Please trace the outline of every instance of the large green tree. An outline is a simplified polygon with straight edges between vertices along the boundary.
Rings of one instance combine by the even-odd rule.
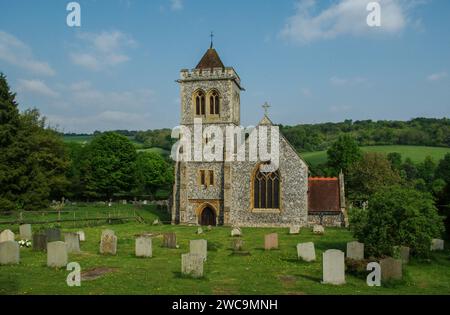
[[[100,198],[101,197],[112,198],[115,194],[125,192],[131,192],[136,184],[136,163],[137,154],[135,148],[129,139],[122,135],[112,132],[106,132],[95,137],[84,149],[80,170],[81,181],[84,188],[84,194],[88,197]]]
[[[1,147],[0,162],[0,210],[10,210],[20,208],[27,210],[45,208],[48,204],[48,200],[52,197],[56,198],[61,196],[68,182],[65,177],[65,172],[69,164],[66,152],[61,137],[53,130],[46,127],[45,119],[41,117],[37,110],[29,110],[19,113],[15,95],[11,92],[5,77],[0,74],[0,143]]]
[[[173,167],[167,162],[164,159],[160,154],[151,152],[139,152],[136,163],[138,187],[138,192],[141,194],[149,194],[154,196],[158,189],[170,190],[173,180]]]
[[[361,159],[362,154],[360,149],[357,143],[351,136],[347,135],[343,135],[338,138],[327,151],[328,159],[328,165],[333,169],[336,174],[342,170],[346,174],[352,165]]]

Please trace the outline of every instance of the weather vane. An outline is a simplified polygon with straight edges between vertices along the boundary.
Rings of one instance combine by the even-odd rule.
[[[211,37],[211,41],[210,48],[213,48],[213,39],[214,35],[212,30],[210,36]]]
[[[262,108],[264,109],[265,113],[266,117],[268,113],[268,109],[271,107],[266,101],[263,106],[262,104]]]

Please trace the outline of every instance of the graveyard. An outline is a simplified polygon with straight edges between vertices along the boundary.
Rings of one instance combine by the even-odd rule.
[[[345,284],[336,285],[322,283],[323,253],[329,249],[347,252],[347,243],[354,241],[351,232],[343,228],[325,228],[324,234],[315,234],[311,227],[300,228],[299,234],[289,234],[289,228],[241,228],[241,236],[231,236],[232,227],[203,227],[200,235],[198,226],[178,226],[167,224],[154,224],[156,219],[163,223],[167,218],[167,214],[152,205],[137,207],[130,205],[115,206],[124,211],[135,211],[144,221],[103,222],[91,223],[85,221],[44,224],[30,224],[33,233],[46,228],[61,229],[62,241],[48,244],[72,244],[73,232],[83,231],[85,241],[79,242],[79,250],[75,245],[63,258],[62,267],[48,267],[47,252],[33,250],[33,247],[20,247],[20,264],[0,265],[0,294],[52,294],[61,295],[98,294],[154,294],[192,294],[199,295],[248,294],[252,295],[277,294],[299,295],[308,294],[450,294],[450,267],[449,250],[435,251],[429,259],[411,258],[409,262],[403,265],[403,276],[401,280],[384,281],[380,287],[369,287],[366,282],[366,276],[369,272],[357,275],[345,270]],[[207,246],[207,253],[204,257],[195,255],[190,263],[203,263],[203,273],[198,278],[182,274],[182,259],[190,259],[185,255],[192,251],[203,251]],[[65,264],[76,261],[81,267],[81,286],[67,286],[66,279],[70,271],[66,270]],[[108,252],[101,254],[99,249],[102,232],[117,240],[115,248],[107,248]],[[1,224],[0,230],[11,229],[19,242],[19,225],[9,225]],[[91,211],[106,212],[110,211],[107,206],[93,205]],[[145,244],[151,242],[150,252],[144,250],[136,251],[136,239],[139,239],[140,248],[145,248]],[[233,254],[232,242],[237,243],[244,254]],[[303,259],[298,258],[297,247],[305,249]],[[166,233],[175,233],[176,240],[162,237]],[[163,247],[165,242],[175,244],[174,248]],[[311,253],[311,249],[315,251],[315,260]],[[8,219],[2,216],[2,221]]]

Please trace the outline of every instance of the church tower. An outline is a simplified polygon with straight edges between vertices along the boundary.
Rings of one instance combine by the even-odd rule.
[[[181,69],[179,82],[180,88],[181,110],[181,125],[190,129],[192,136],[194,127],[194,119],[201,119],[203,130],[209,126],[214,125],[222,129],[223,135],[227,126],[240,126],[240,93],[243,89],[238,75],[232,67],[226,67],[211,43],[210,48],[205,53],[195,68],[191,70]],[[208,162],[204,161],[190,161],[188,162],[177,162],[175,169],[175,180],[173,194],[172,222],[184,224],[219,225],[227,224],[230,210],[231,168],[229,162],[221,161]],[[204,143],[209,139],[203,139]]]

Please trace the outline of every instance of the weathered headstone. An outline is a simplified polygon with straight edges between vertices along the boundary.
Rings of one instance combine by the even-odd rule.
[[[105,254],[116,255],[117,251],[117,237],[114,232],[115,231],[108,230],[104,230],[103,232],[102,230],[102,235],[100,245],[100,254]]]
[[[200,226],[197,230],[197,234],[203,234],[203,230]]]
[[[241,228],[238,227],[234,227],[231,231],[231,236],[233,237],[238,236],[242,236],[242,233]]]
[[[349,258],[355,260],[363,260],[364,258],[364,244],[357,241],[355,241],[347,243],[347,258]]]
[[[297,250],[298,258],[303,260],[307,262],[311,262],[316,260],[315,248],[313,242],[308,242],[306,243],[301,243],[297,244]]]
[[[67,248],[65,242],[59,241],[54,241],[56,242],[51,242],[47,244],[47,266],[52,267],[64,267],[67,265],[68,261],[68,257]]]
[[[164,233],[163,238],[163,247],[170,248],[175,248],[177,247],[176,234],[177,233],[171,232],[169,233]]]
[[[338,285],[345,284],[345,257],[344,252],[335,249],[331,249],[323,252],[323,284],[331,284]]]
[[[244,240],[240,238],[235,238],[237,239],[233,239],[231,244],[233,252],[234,251],[242,251],[243,249],[244,244]]]
[[[61,241],[61,232],[59,229],[55,228],[51,228],[46,230],[47,242],[50,242]]]
[[[205,262],[207,259],[207,241],[202,239],[203,240],[191,240],[190,243],[190,253],[193,254],[197,254],[203,257]]]
[[[410,248],[406,246],[394,246],[393,251],[393,257],[397,259],[401,259],[404,264],[407,264],[409,261],[410,252]]]
[[[85,233],[84,231],[77,231],[79,232],[75,232],[79,235],[79,238],[80,242],[84,242],[86,240]]]
[[[402,260],[400,259],[395,259],[391,257],[390,257],[380,260],[381,272],[381,280],[383,281],[394,280],[398,280],[402,279]]]
[[[323,235],[325,232],[325,230],[323,226],[321,225],[314,225],[313,228],[313,233],[319,235]]]
[[[80,251],[80,246],[79,237],[78,233],[64,233],[64,240],[66,244],[68,253],[79,253]]]
[[[123,199],[125,200],[122,200],[122,204],[125,205],[127,204],[127,200]]]
[[[290,226],[289,230],[289,234],[293,235],[301,233],[300,232],[300,226],[298,225],[292,225],[294,226]]]
[[[440,239],[432,239],[431,248],[432,251],[444,250],[444,240]]]
[[[20,254],[19,245],[17,242],[13,241],[5,241],[0,243],[0,265],[17,264],[20,262]]]
[[[208,225],[207,228],[208,231],[211,231],[213,229],[211,225]]]
[[[7,229],[0,233],[0,242],[13,241],[15,240],[15,236],[13,232],[11,230]]]
[[[187,253],[189,254],[182,254],[182,264],[181,271],[183,275],[187,275],[192,277],[197,278],[203,277],[203,264],[204,260],[202,256],[197,254]]]
[[[46,251],[47,247],[47,236],[45,233],[39,232],[33,234],[33,240],[32,247],[33,245],[33,250],[38,251]]]
[[[278,234],[276,233],[273,233],[265,235],[265,239],[264,246],[265,250],[278,249]]]
[[[32,229],[30,224],[23,224],[19,226],[20,236],[21,239],[24,240],[32,240]]]
[[[152,238],[147,236],[143,236],[136,238],[135,249],[135,255],[138,257],[152,257]]]

